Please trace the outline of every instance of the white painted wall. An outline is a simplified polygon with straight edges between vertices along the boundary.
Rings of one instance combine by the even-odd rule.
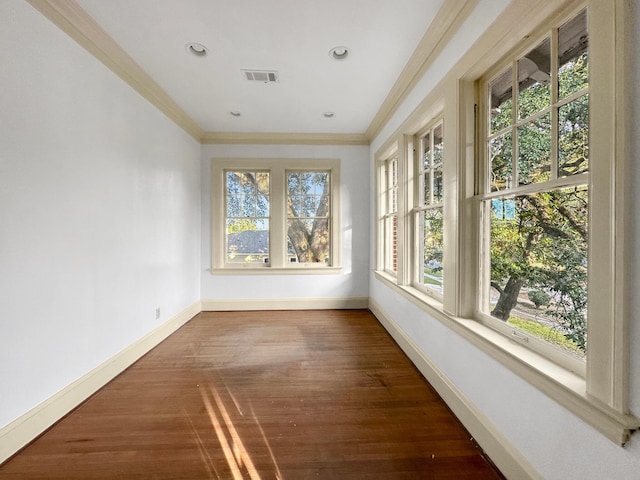
[[[367,236],[369,220],[369,148],[364,146],[224,145],[202,145],[202,241],[201,280],[203,301],[226,299],[289,299],[312,298],[332,299],[350,297],[368,297],[368,274],[369,240]],[[338,275],[211,275],[211,162],[212,158],[339,158],[341,162],[341,184],[342,272]]]
[[[200,145],[23,0],[2,0],[0,10],[0,172],[0,429],[117,353],[199,299],[200,215]],[[155,319],[155,308],[161,308],[161,319]]]
[[[546,479],[569,480],[640,479],[640,434],[636,433],[624,448],[615,445],[597,431],[437,321],[370,275],[370,295],[411,338],[426,356],[431,359],[479,411],[483,413],[504,436],[530,463],[541,477]],[[384,130],[372,144],[371,151],[376,151],[445,74],[453,63],[449,60],[435,63],[416,87]],[[464,27],[447,49],[456,61],[463,52],[488,25],[506,3],[482,0],[469,21],[475,26],[469,29]],[[640,298],[634,294],[632,309],[631,346],[631,409],[637,417],[640,413]],[[634,92],[640,92],[640,0],[631,0],[634,9],[635,35],[633,58]],[[632,292],[637,292],[640,287],[640,219],[634,214],[633,237],[634,250]],[[640,168],[638,162],[640,155],[640,136],[635,135],[633,142],[633,201],[635,206],[640,206]],[[640,95],[631,95],[634,109],[632,133],[636,131],[640,122]],[[374,266],[373,222],[369,229],[372,238],[370,262]],[[372,206],[370,218],[374,219],[373,200]]]

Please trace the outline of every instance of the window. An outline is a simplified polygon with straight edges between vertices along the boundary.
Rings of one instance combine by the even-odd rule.
[[[226,224],[226,263],[269,263],[269,227],[270,195],[269,172],[260,172],[231,170],[225,172]]]
[[[289,262],[306,263],[330,263],[331,257],[331,239],[330,211],[331,171],[297,171],[287,173],[287,222]]]
[[[441,121],[434,126],[428,128],[426,132],[419,136],[419,154],[415,156],[416,164],[414,170],[417,174],[414,180],[415,189],[414,198],[415,206],[414,210],[415,242],[412,249],[414,253],[414,285],[427,292],[432,293],[441,298],[443,290],[443,203],[444,199],[443,182],[443,123]]]
[[[539,340],[578,359],[584,359],[587,351],[587,311],[589,180],[589,43],[586,9],[551,31],[523,55],[512,60],[504,70],[489,80],[483,90],[486,96],[485,175],[480,190],[483,247],[480,312],[487,315],[486,323],[511,334],[513,338],[544,348]]]
[[[381,263],[381,268],[389,274],[396,275],[398,268],[398,161],[398,157],[395,155],[381,162],[379,173],[380,188],[379,211],[379,230],[382,240],[380,249],[382,254]]]
[[[243,271],[252,270],[263,273],[284,270],[331,271],[340,266],[339,221],[339,160],[279,160],[275,159],[255,160],[230,160],[214,159],[213,164],[213,216],[212,269],[218,271]]]

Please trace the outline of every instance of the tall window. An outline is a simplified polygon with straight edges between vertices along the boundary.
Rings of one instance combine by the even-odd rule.
[[[382,162],[381,175],[380,222],[380,232],[382,236],[382,255],[383,269],[389,273],[396,274],[398,266],[398,158],[394,156]]]
[[[283,269],[312,271],[318,269],[329,271],[340,268],[339,185],[339,160],[295,159],[267,159],[261,160],[239,159],[214,159],[212,188],[213,206],[212,229],[212,267],[214,271],[246,271],[256,269],[262,273]]]
[[[270,195],[269,172],[225,171],[226,227],[226,263],[269,263],[269,229]]]
[[[331,189],[330,172],[326,171],[309,172],[305,171],[287,172],[287,224],[289,261],[303,263],[329,263],[331,251],[330,193]]]
[[[542,342],[583,359],[587,351],[587,294],[589,187],[589,61],[586,9],[536,42],[528,52],[513,61],[486,83],[485,175],[480,194],[484,234],[481,312],[491,315],[495,326],[505,325],[520,332],[516,337],[525,342]]]
[[[443,152],[443,125],[441,121],[420,136],[419,143],[419,153],[416,157],[416,167],[417,177],[414,183],[417,190],[414,195],[416,207],[414,211],[415,239],[415,250],[414,284],[441,297],[443,292]]]

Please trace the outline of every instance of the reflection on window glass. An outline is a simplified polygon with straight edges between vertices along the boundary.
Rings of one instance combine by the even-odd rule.
[[[330,176],[329,172],[287,172],[287,232],[289,245],[288,254],[290,263],[330,263]]]
[[[227,171],[225,175],[226,201],[226,261],[230,263],[269,263],[269,217],[270,199],[269,172],[262,172]]]

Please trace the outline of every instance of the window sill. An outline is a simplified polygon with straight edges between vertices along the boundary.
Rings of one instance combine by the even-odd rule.
[[[566,408],[614,442],[622,446],[628,441],[631,435],[640,425],[638,419],[630,415],[619,412],[587,395],[586,382],[584,378],[556,364],[498,332],[474,320],[452,316],[443,311],[442,303],[412,287],[396,285],[394,278],[383,272],[374,271],[376,278],[449,328],[454,331],[532,385]]]
[[[303,266],[300,264],[299,266],[282,268],[272,267],[241,266],[235,267],[226,267],[210,268],[211,275],[339,275],[342,271],[342,267],[337,266],[332,267]]]

